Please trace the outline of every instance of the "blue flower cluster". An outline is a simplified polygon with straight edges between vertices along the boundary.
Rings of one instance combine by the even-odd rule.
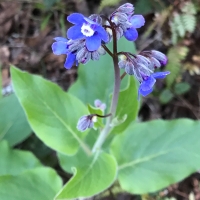
[[[116,28],[115,29],[117,33],[117,37],[118,39],[123,36],[128,40],[131,41],[135,41],[138,37],[138,33],[136,29],[141,27],[144,26],[145,22],[145,20],[143,16],[141,15],[133,15],[134,11],[134,8],[132,4],[128,3],[126,3],[118,8],[118,9],[109,16],[110,21],[115,24]],[[111,37],[112,32],[110,30],[109,32]],[[109,25],[110,25],[108,21],[107,23]]]
[[[139,81],[140,85],[138,92],[138,97],[139,97],[141,93],[142,96],[146,96],[149,94],[153,91],[153,87],[156,81],[156,79],[162,79],[166,77],[166,76],[171,73],[167,71],[165,72],[158,72],[154,73],[154,70],[163,66],[167,64],[167,57],[162,53],[158,51],[153,50],[149,51],[144,51],[137,55],[135,55],[128,53],[119,56],[119,67],[124,69],[127,74],[135,76],[138,81]]]
[[[109,39],[108,34],[105,30],[101,25],[102,21],[101,17],[98,15],[92,15],[88,18],[84,17],[83,15],[78,13],[75,13],[68,16],[67,20],[75,25],[68,29],[67,33],[68,41],[67,39],[62,37],[59,37],[53,38],[57,41],[52,44],[52,49],[54,54],[58,55],[65,54],[68,56],[64,65],[66,69],[70,69],[75,62],[76,62],[76,66],[79,63],[86,64],[90,59],[95,60],[99,60],[100,55],[104,55],[106,53],[105,51],[101,46],[102,41],[106,43]]]
[[[52,49],[54,54],[59,55],[63,54],[67,55],[67,57],[64,65],[66,69],[70,69],[74,63],[77,65],[80,63],[85,64],[90,60],[99,60],[101,55],[107,54],[104,48],[107,43],[110,42],[113,37],[113,28],[116,34],[116,39],[120,39],[123,35],[128,41],[134,41],[138,38],[138,34],[137,29],[141,27],[145,24],[145,18],[141,15],[134,15],[134,8],[132,4],[126,3],[121,6],[116,10],[107,18],[106,17],[105,25],[102,25],[102,19],[99,15],[95,14],[88,17],[88,18],[81,14],[77,13],[71,14],[66,19],[74,25],[68,29],[67,34],[68,39],[61,37],[55,37],[55,41],[52,45]],[[164,78],[171,72],[156,72],[155,74],[153,70],[167,64],[167,57],[162,53],[158,51],[153,50],[151,51],[144,51],[137,55],[132,54],[127,52],[122,53],[119,58],[119,67],[124,69],[126,73],[130,75],[134,75],[139,82],[140,82],[140,86],[138,92],[138,96],[142,95],[145,96],[151,93],[153,89],[156,79]]]

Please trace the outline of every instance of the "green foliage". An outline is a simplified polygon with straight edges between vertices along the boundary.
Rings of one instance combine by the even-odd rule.
[[[90,114],[97,114],[103,116],[104,114],[102,110],[98,108],[93,107],[95,106],[88,105],[88,109]],[[102,128],[104,126],[103,123],[103,119],[98,117],[97,120],[98,121],[94,123],[94,128],[96,129],[100,127]]]
[[[170,102],[173,98],[174,96],[172,92],[168,89],[164,89],[159,96],[159,99],[162,104],[166,104]]]
[[[47,26],[52,15],[52,13],[50,13],[46,16],[45,17],[42,21],[40,28],[42,30],[44,30]]]
[[[100,152],[95,155],[91,156],[91,157],[89,161],[86,165],[76,169],[74,167],[74,175],[71,179],[63,188],[59,193],[56,198],[56,200],[61,200],[74,199],[80,197],[84,198],[89,197],[90,197],[101,192],[109,187],[113,183],[116,178],[117,172],[117,164],[115,160],[111,155],[101,152],[100,154]]]
[[[76,129],[76,125],[79,118],[83,115],[88,114],[87,108],[75,97],[71,95],[66,93],[57,85],[38,76],[32,75],[26,72],[23,72],[13,67],[12,67],[11,71],[13,83],[14,88],[17,95],[21,104],[24,109],[27,116],[30,124],[32,128],[38,137],[48,146],[62,153],[69,154],[75,154],[80,146],[87,150],[86,146],[81,140],[86,136],[87,132],[81,133]]]
[[[110,96],[109,96],[113,89],[114,77],[113,75],[114,73],[112,65],[112,60],[109,55],[106,55],[101,57],[101,58],[98,62],[92,61],[90,61],[87,65],[83,65],[81,64],[78,69],[78,79],[69,89],[69,93],[73,94],[74,95],[83,101],[84,103],[93,105],[95,99],[99,99],[103,102],[104,102],[108,103],[110,100]],[[128,42],[126,39],[122,38],[119,40],[118,47],[118,51],[129,51],[133,53],[135,53],[136,52],[134,43]],[[124,88],[127,84],[127,83],[124,79],[122,83],[122,88]],[[112,43],[111,42],[108,46],[111,50],[112,44]]]
[[[168,61],[169,59],[167,66],[166,65],[166,70],[171,72],[170,76],[167,76],[166,79],[167,87],[170,88],[179,74],[181,70],[181,62],[186,56],[188,52],[188,48],[186,47],[180,46],[176,46],[171,48],[170,49],[167,56],[168,56]]]
[[[156,191],[181,180],[190,174],[199,169],[200,163],[199,159],[200,155],[199,149],[200,143],[197,139],[199,136],[200,122],[186,119],[182,119],[178,120],[166,121],[159,120],[138,124],[134,124],[128,127],[123,134],[116,136],[111,145],[111,152],[117,160],[119,166],[118,179],[121,186],[125,191],[136,194],[143,194]]]
[[[31,152],[19,150],[12,150],[6,141],[0,141],[0,155],[1,159],[0,164],[0,199],[11,200],[22,200],[33,199],[42,200],[46,200],[53,199],[57,192],[61,189],[62,183],[61,179],[54,170],[49,168],[43,167],[39,161]]]
[[[138,114],[139,108],[138,94],[137,89],[138,91],[137,81],[131,76],[129,76],[129,81],[127,87],[127,88],[120,92],[119,97],[117,109],[116,113],[116,117],[118,120],[122,120],[125,116],[125,118],[124,122],[117,126],[113,128],[112,133],[116,134],[121,133],[129,126],[129,124],[136,120]]]
[[[12,95],[4,97],[0,100],[0,140],[4,139],[8,141],[9,145],[13,146],[21,142],[28,137],[31,133],[31,129],[28,123],[25,115],[23,110],[16,97],[14,93]]]
[[[1,141],[0,144],[0,155],[1,159],[0,164],[0,176],[7,175],[17,175],[30,169],[32,169],[36,167],[40,167],[42,166],[39,161],[31,152],[18,150],[13,150],[9,147],[7,142],[5,141]]]
[[[9,200],[26,200],[30,199],[41,200],[48,200],[53,199],[56,194],[60,189],[62,184],[61,180],[53,169],[41,167],[41,168],[32,169],[25,172],[16,176],[6,175],[8,176],[0,176],[0,199]]]
[[[172,43],[175,44],[176,44],[178,40],[178,36],[183,37],[184,37],[187,31],[191,33],[193,33],[194,32],[197,20],[196,17],[196,10],[194,4],[191,2],[186,2],[184,6],[183,6],[181,10],[183,12],[179,13],[174,13],[174,15],[170,23],[171,30],[172,34]]]
[[[121,1],[119,0],[101,0],[101,5],[100,3],[99,10],[98,9],[99,13],[104,7],[109,6],[113,6],[119,3]]]
[[[49,9],[57,2],[61,0],[43,0],[43,2],[45,6],[46,9]]]
[[[190,84],[189,84],[186,82],[183,82],[175,84],[174,89],[174,91],[177,95],[181,95],[189,91],[191,87]]]
[[[79,168],[87,164],[91,158],[89,157],[92,155],[87,155],[83,150],[82,148],[79,148],[78,152],[75,155],[71,156],[59,153],[58,151],[57,153],[58,159],[61,166],[63,170],[67,172],[68,173],[72,174],[73,173],[73,169],[74,167]],[[92,148],[98,136],[97,131],[93,129],[91,129],[88,134],[86,138],[85,139],[85,143],[91,148]]]

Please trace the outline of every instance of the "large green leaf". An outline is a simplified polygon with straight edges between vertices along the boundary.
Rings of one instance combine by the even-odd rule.
[[[136,119],[138,112],[139,108],[138,93],[138,89],[136,81],[132,76],[129,76],[129,80],[128,85],[126,89],[120,92],[119,97],[117,109],[116,114],[117,119],[121,120],[122,119],[125,117],[125,121],[119,125],[113,128],[112,133],[120,133],[124,131],[128,126],[128,125]]]
[[[86,149],[86,148],[82,140],[86,135],[87,132],[81,133],[76,128],[77,122],[80,117],[88,113],[86,106],[84,106],[80,100],[73,96],[64,92],[59,86],[38,76],[29,74],[29,73],[20,71],[19,69],[12,67],[11,72],[14,89],[19,100],[26,113],[29,122],[32,128],[38,137],[48,146],[62,153],[68,154],[70,155],[76,153],[80,145]]]
[[[14,94],[8,96],[1,99],[0,100],[0,140],[4,139],[8,141],[9,145],[13,146],[19,143],[28,137],[31,133],[31,129],[27,121],[26,117],[22,108],[18,100]]]
[[[86,65],[80,65],[78,71],[78,80],[70,87],[69,92],[74,95],[76,96],[84,102],[93,105],[95,99],[99,99],[103,102],[104,102],[108,103],[110,99],[109,96],[112,91],[114,82],[114,74],[113,65],[111,57],[107,54],[107,55],[101,57],[99,61],[91,61]],[[118,43],[118,51],[129,51],[133,53],[135,53],[135,48],[134,43],[128,41],[124,38],[121,38]],[[126,82],[124,79],[122,83],[122,88],[126,86]],[[112,44],[112,43],[111,42],[108,46],[111,50]]]
[[[13,150],[9,147],[7,142],[5,141],[1,141],[0,144],[0,176],[5,175],[16,175],[21,173],[27,170],[42,166],[39,161],[31,152],[18,150]],[[1,187],[0,189],[1,191]]]
[[[57,154],[60,166],[62,167],[62,169],[71,174],[73,173],[73,169],[74,167],[79,168],[87,164],[90,158],[89,155],[88,155],[84,152],[82,148],[79,148],[78,152],[76,154],[71,156],[63,154],[58,152]],[[98,135],[99,135],[97,130],[91,129],[86,138],[85,137],[85,142],[92,150],[92,148],[94,144],[97,139]]]
[[[111,145],[111,152],[116,157],[119,167],[118,179],[122,188],[131,193],[142,194],[156,191],[181,180],[187,176],[200,168],[200,142],[199,138],[200,122],[186,119],[178,119],[180,120],[165,121],[159,120],[138,124],[134,124],[127,128],[123,134],[116,136]]]
[[[88,157],[82,149],[79,149],[77,153],[75,155],[69,156],[64,154],[58,153],[57,154],[59,161],[61,167],[67,172],[71,174],[73,173],[73,169],[74,167],[78,168],[88,163],[88,159],[89,161],[90,157]]]
[[[81,197],[83,198],[90,197],[103,191],[109,187],[114,181],[116,177],[117,171],[117,165],[115,159],[111,155],[101,152],[99,155],[97,152],[97,154],[91,157],[87,164],[81,167],[76,169],[74,167],[74,175],[71,179],[63,188],[59,193],[56,198],[56,200],[62,200],[73,199]]]
[[[0,199],[5,200],[32,200],[30,199],[37,200],[52,200],[56,194],[60,189],[62,187],[62,183],[61,178],[57,175],[55,171],[49,168],[40,167],[42,168],[38,168],[27,171],[17,176],[13,176],[9,175],[5,176],[0,176]]]

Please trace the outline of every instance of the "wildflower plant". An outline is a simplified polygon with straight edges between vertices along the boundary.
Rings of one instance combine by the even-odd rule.
[[[60,165],[67,172],[74,175],[55,195],[55,200],[68,199],[87,198],[98,194],[107,189],[118,181],[122,189],[130,193],[139,194],[154,192],[182,179],[199,168],[200,164],[199,158],[196,163],[191,164],[197,154],[196,150],[200,146],[199,141],[195,139],[197,132],[191,130],[200,129],[200,123],[185,119],[168,121],[160,120],[136,123],[141,96],[148,96],[153,90],[157,79],[163,79],[171,73],[159,69],[167,64],[167,57],[157,50],[147,50],[137,53],[133,50],[133,43],[138,37],[138,29],[145,25],[145,18],[141,15],[134,15],[134,8],[132,4],[127,3],[121,6],[108,16],[94,14],[88,17],[78,13],[74,13],[68,16],[67,20],[73,24],[67,31],[67,38],[59,37],[54,38],[52,49],[55,55],[66,55],[64,66],[68,71],[74,65],[78,66],[78,80],[72,85],[67,93],[63,91],[56,85],[39,77],[22,72],[16,68],[12,68],[13,85],[16,93],[34,132],[45,144],[56,151]],[[175,144],[181,140],[181,145]],[[192,145],[188,145],[191,141]]]

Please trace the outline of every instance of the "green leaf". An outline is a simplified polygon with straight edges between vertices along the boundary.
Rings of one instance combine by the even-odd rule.
[[[50,13],[46,16],[45,17],[42,21],[40,27],[41,30],[44,30],[47,26],[52,15],[52,13]]]
[[[49,168],[47,168],[41,167],[43,168],[38,168],[27,171],[17,176],[10,176],[12,175],[4,176],[0,176],[0,199],[9,200],[28,200],[32,199],[37,200],[52,200],[56,194],[60,189],[62,187],[62,183],[61,178],[57,175],[55,171]]]
[[[84,103],[93,105],[94,101],[94,100],[99,99],[103,102],[108,103],[110,99],[110,96],[109,96],[112,91],[114,82],[114,76],[113,63],[111,57],[107,54],[103,56],[102,56],[99,61],[91,61],[85,65],[79,65],[78,72],[78,78],[76,82],[69,88],[69,92],[77,97],[83,101]],[[131,51],[129,52],[135,53],[135,48],[134,43],[131,42],[126,40],[125,38],[121,38],[118,42],[118,51]],[[122,82],[122,87],[123,89],[126,85],[127,83],[124,79]],[[112,50],[112,43],[109,43],[108,47]]]
[[[90,156],[86,155],[82,148],[79,148],[78,152],[74,155],[71,156],[59,153],[59,151],[57,154],[60,166],[62,167],[62,169],[71,174],[73,173],[73,169],[74,167],[79,168],[87,164],[90,158]],[[91,148],[92,148],[94,144],[97,139],[98,135],[99,135],[96,130],[93,129],[92,128],[85,139],[85,143]]]
[[[112,6],[117,4],[121,1],[119,0],[102,0],[99,8],[98,11],[99,13],[104,7],[108,6]]]
[[[123,119],[124,116],[127,116],[126,117],[125,121],[118,126],[114,127],[114,128],[112,131],[112,133],[120,133],[124,131],[129,125],[132,122],[137,118],[138,113],[139,109],[138,92],[138,88],[136,80],[131,76],[129,76],[129,81],[128,85],[126,89],[120,92],[119,97],[117,108],[116,115],[119,119]]]
[[[0,100],[0,140],[4,139],[7,140],[10,146],[13,146],[19,143],[28,137],[31,133],[31,129],[27,121],[26,117],[22,108],[15,94],[13,94],[8,96],[1,99]]]
[[[86,136],[87,132],[82,133],[77,130],[76,127],[79,118],[84,115],[88,113],[87,108],[82,104],[80,100],[73,96],[64,92],[59,86],[38,76],[29,74],[29,73],[20,71],[19,69],[12,67],[11,71],[13,84],[16,94],[21,104],[24,109],[27,116],[29,122],[32,128],[38,137],[48,146],[62,153],[71,155],[76,153],[80,145],[86,150],[88,149],[82,141],[82,139]]]
[[[74,175],[70,180],[63,188],[59,193],[56,198],[56,200],[63,200],[79,198],[79,197],[83,198],[90,197],[103,191],[109,187],[114,181],[116,177],[117,171],[117,165],[115,160],[113,156],[110,155],[103,152],[100,153],[95,155],[94,155],[86,165],[76,169],[74,169]]]
[[[84,152],[82,149],[79,149],[77,153],[75,155],[71,156],[66,155],[59,153],[57,153],[57,154],[59,161],[60,164],[63,169],[64,170],[69,173],[72,174],[74,171],[74,167],[78,167],[78,168],[88,163],[89,159],[89,158]]]
[[[111,145],[111,151],[117,160],[119,167],[118,177],[121,187],[128,192],[136,194],[143,194],[156,191],[182,180],[183,179],[200,168],[200,150],[199,152],[200,140],[196,139],[199,138],[200,122],[187,119],[181,119],[169,121],[157,120],[145,123],[135,124],[132,125],[125,130],[123,134],[116,136]]]
[[[103,116],[104,114],[102,110],[98,108],[94,107],[90,105],[88,105],[88,109],[90,114],[97,114]],[[100,128],[104,127],[103,120],[103,118],[97,117],[97,120],[94,124],[94,128],[96,129],[100,127],[102,127]]]
[[[161,93],[159,97],[159,99],[162,104],[166,104],[170,102],[173,98],[174,96],[172,92],[168,89],[164,89]]]
[[[6,141],[2,141],[1,143],[0,141],[0,176],[5,175],[17,175],[23,172],[33,168],[42,166],[39,161],[31,152],[18,150],[14,150],[10,149],[7,142]]]
[[[188,14],[183,14],[182,16],[182,20],[186,31],[191,32],[189,33],[193,33],[195,29],[197,21],[196,17],[194,15]]]
[[[178,95],[181,95],[189,91],[191,87],[189,83],[185,82],[181,82],[183,83],[177,83],[174,88],[174,92]]]
[[[46,8],[46,9],[50,9],[55,3],[59,1],[60,0],[43,0],[44,4]]]
[[[170,71],[171,72],[170,76],[167,76],[166,79],[167,87],[170,88],[178,76],[181,70],[181,61],[186,57],[189,50],[187,47],[181,46],[177,46],[170,48],[170,49],[167,56],[168,58],[168,63],[166,67],[166,71]]]

